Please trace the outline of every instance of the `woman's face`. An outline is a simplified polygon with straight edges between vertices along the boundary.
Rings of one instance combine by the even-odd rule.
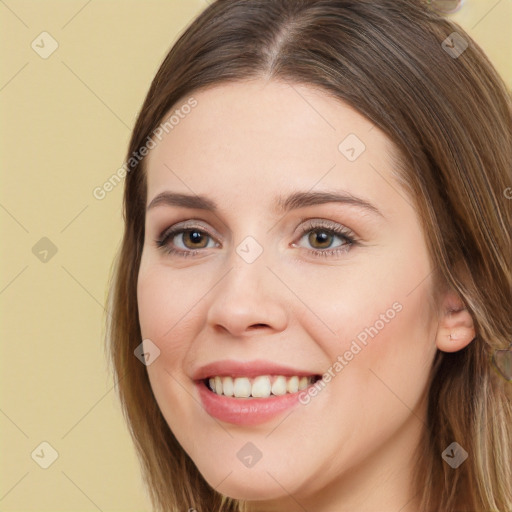
[[[379,129],[349,106],[309,87],[275,82],[258,81],[217,86],[194,94],[194,108],[183,108],[146,159],[148,191],[144,246],[138,279],[138,306],[144,349],[158,356],[146,367],[154,394],[169,427],[210,485],[221,493],[240,499],[265,501],[288,511],[339,500],[346,511],[362,505],[367,510],[399,510],[411,497],[408,486],[414,461],[413,452],[424,424],[424,395],[435,350],[436,315],[429,308],[428,298],[432,282],[426,243],[414,205],[393,176],[393,145]]]

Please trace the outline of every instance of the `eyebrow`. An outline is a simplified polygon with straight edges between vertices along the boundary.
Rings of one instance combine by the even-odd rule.
[[[317,191],[313,192],[310,191],[306,192],[295,192],[285,198],[280,195],[277,199],[274,208],[275,214],[283,214],[289,211],[310,206],[332,202],[345,204],[360,207],[370,212],[385,217],[378,208],[366,200],[345,192]],[[201,195],[191,195],[166,191],[157,195],[150,203],[147,207],[147,211],[159,206],[174,206],[195,209],[201,209],[216,212],[218,211],[218,206],[213,200]]]

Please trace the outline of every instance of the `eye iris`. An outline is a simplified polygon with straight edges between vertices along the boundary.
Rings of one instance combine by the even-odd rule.
[[[309,241],[314,247],[316,242],[319,242],[322,246],[320,248],[330,247],[329,246],[331,242],[330,238],[331,236],[325,231],[316,230],[311,232],[308,238],[309,238]],[[328,243],[325,246],[321,244],[326,244],[326,239]]]
[[[203,242],[207,242],[207,236],[204,236],[200,231],[194,230],[186,230],[183,234],[184,238],[184,242],[185,242],[187,238],[191,240],[193,244],[197,244],[195,243],[201,242],[201,238],[203,238]],[[206,246],[206,244],[204,244],[199,246],[195,245],[194,248],[202,248]]]

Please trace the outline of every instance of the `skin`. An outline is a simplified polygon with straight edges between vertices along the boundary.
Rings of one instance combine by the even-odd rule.
[[[138,280],[138,302],[142,337],[155,343],[162,353],[147,369],[154,395],[169,427],[209,484],[223,494],[252,502],[249,510],[337,512],[372,511],[414,512],[416,505],[410,479],[415,463],[414,450],[424,425],[427,380],[436,349],[456,351],[472,340],[472,323],[465,311],[448,315],[448,309],[461,305],[454,293],[447,292],[436,310],[428,306],[432,269],[416,208],[393,177],[393,144],[380,130],[351,107],[307,86],[260,80],[218,86],[192,94],[199,104],[149,152],[146,162],[148,186],[147,204],[162,191],[203,194],[220,205],[217,213],[162,204],[146,212],[146,234]],[[403,307],[307,405],[301,405],[259,426],[237,426],[214,419],[203,410],[191,374],[199,366],[222,359],[248,360],[265,359],[323,375],[346,350],[359,333],[373,324],[396,302]],[[357,206],[332,202],[309,206],[280,215],[272,211],[276,196],[311,190],[344,190],[373,204],[383,216]],[[195,220],[206,237],[195,256],[169,255],[154,242],[166,228],[189,219]],[[303,219],[325,220],[353,231],[357,241],[347,251],[318,258],[312,253],[337,249],[344,240],[334,233],[323,246],[320,239],[299,233]],[[348,134],[356,134],[367,149],[352,163],[337,148]],[[250,265],[237,254],[236,247],[250,235],[264,248],[262,254]],[[236,454],[247,442],[253,443],[263,455],[254,467],[246,468]],[[192,251],[199,243],[179,234],[168,242],[181,251]],[[457,330],[457,340],[449,342],[449,333]]]

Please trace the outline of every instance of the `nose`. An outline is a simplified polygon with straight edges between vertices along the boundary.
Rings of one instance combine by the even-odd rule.
[[[282,284],[267,266],[267,260],[262,256],[252,263],[247,263],[234,252],[233,256],[230,260],[231,265],[229,270],[213,289],[210,293],[210,303],[207,315],[207,321],[210,327],[220,333],[228,333],[234,337],[245,337],[253,335],[260,335],[266,330],[268,334],[281,332],[286,329],[289,315],[287,305],[290,300]]]

